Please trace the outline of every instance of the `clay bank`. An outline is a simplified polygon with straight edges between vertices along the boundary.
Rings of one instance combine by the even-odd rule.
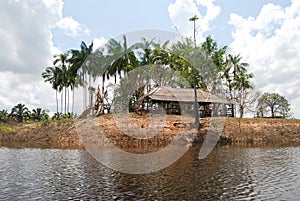
[[[220,134],[219,141],[219,145],[228,145],[233,144],[255,146],[300,146],[300,120],[272,119],[253,118],[245,119],[241,119],[226,117],[222,118],[216,117],[199,119],[202,127],[198,135],[196,130],[193,126],[193,117],[174,115],[166,115],[165,119],[161,120],[157,117],[156,128],[158,132],[150,133],[152,137],[146,136],[149,129],[144,132],[144,137],[139,138],[126,134],[126,126],[130,127],[127,122],[128,118],[124,124],[122,123],[122,119],[117,120],[112,114],[106,114],[91,120],[85,120],[76,126],[75,121],[54,121],[47,125],[42,125],[37,123],[25,124],[0,124],[0,145],[5,146],[21,148],[27,147],[30,148],[50,148],[73,149],[85,149],[83,135],[100,132],[112,143],[117,146],[123,148],[139,148],[143,147],[159,149],[170,143],[178,134],[185,135],[186,141],[193,140],[193,143],[201,143],[204,141],[208,131],[212,129],[217,129]],[[130,121],[133,128],[139,128],[138,132],[153,126],[153,116],[145,115],[130,114]],[[84,127],[84,131],[80,130]],[[120,126],[120,123],[125,127]]]

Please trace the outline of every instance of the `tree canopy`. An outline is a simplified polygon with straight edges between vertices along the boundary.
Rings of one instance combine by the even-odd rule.
[[[200,88],[236,102],[238,101],[238,92],[252,88],[250,81],[254,74],[248,72],[248,64],[242,61],[242,56],[238,55],[229,54],[227,50],[227,46],[219,47],[216,41],[209,35],[201,45],[195,45],[192,38],[188,38],[170,43],[171,41],[157,42],[155,38],[149,40],[141,37],[141,41],[133,44],[128,44],[125,34],[120,40],[111,39],[101,48],[93,51],[93,42],[88,47],[85,42],[82,42],[78,51],[73,49],[55,57],[52,67],[47,67],[45,71],[42,75],[45,81],[50,83],[56,92],[61,94],[61,108],[63,108],[63,104],[62,100],[64,99],[64,113],[69,112],[69,87],[74,93],[74,89],[79,86],[83,86],[83,109],[87,106],[87,89],[95,89],[95,80],[97,80],[97,86],[102,85],[102,96],[106,91],[107,83],[118,82],[120,83],[125,74],[139,67],[146,65],[159,65],[174,70],[176,74],[168,76],[165,78],[173,81],[168,84],[184,87]],[[139,96],[141,96],[159,83],[163,83],[163,80],[150,76],[152,81],[148,80],[148,84],[145,89],[140,89]],[[57,113],[58,111],[58,100],[56,100],[57,104]],[[93,90],[88,90],[91,94]],[[92,98],[89,104],[91,106]],[[98,81],[102,80],[102,84]],[[86,78],[89,78],[87,83]],[[94,82],[90,79],[93,78]]]
[[[257,116],[260,117],[270,117],[274,118],[275,117],[286,118],[290,116],[290,105],[285,97],[277,93],[265,93],[259,98],[257,106]]]

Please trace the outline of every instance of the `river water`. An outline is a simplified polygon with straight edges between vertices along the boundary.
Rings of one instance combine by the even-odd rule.
[[[100,164],[85,151],[75,150],[41,149],[15,149],[0,147],[0,200],[65,200],[69,199],[96,200],[300,200],[300,147],[268,148],[216,147],[203,161],[197,158],[199,148],[194,146],[181,158],[171,166],[160,171],[143,175],[132,175],[117,172]]]

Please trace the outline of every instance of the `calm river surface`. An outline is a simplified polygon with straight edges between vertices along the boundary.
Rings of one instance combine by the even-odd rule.
[[[197,158],[199,148],[193,147],[179,160],[171,166],[158,172],[142,175],[130,175],[117,172],[100,164],[85,151],[73,150],[39,149],[13,149],[0,147],[0,200],[57,200],[78,199],[87,200],[91,199],[98,200],[300,200],[300,147],[276,148],[249,148],[223,147],[215,148],[206,159],[201,160]]]

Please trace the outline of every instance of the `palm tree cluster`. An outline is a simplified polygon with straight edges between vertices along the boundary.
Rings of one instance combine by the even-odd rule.
[[[53,66],[46,68],[42,75],[45,81],[50,83],[56,92],[56,97],[57,113],[70,113],[69,100],[69,88],[73,93],[73,101],[71,113],[74,113],[74,89],[79,86],[83,86],[83,102],[84,110],[87,106],[91,106],[93,101],[91,94],[95,91],[96,86],[92,86],[95,81],[102,80],[102,95],[105,91],[106,81],[121,82],[122,77],[132,70],[138,67],[148,65],[161,65],[173,69],[186,79],[184,80],[175,80],[179,86],[186,87],[195,87],[204,89],[213,92],[221,92],[228,98],[235,99],[234,92],[240,90],[252,87],[249,80],[254,76],[246,71],[248,64],[241,62],[242,58],[240,55],[234,55],[228,54],[226,46],[219,48],[217,43],[209,35],[206,39],[200,46],[194,45],[192,37],[172,44],[167,40],[163,44],[155,42],[155,39],[149,40],[143,37],[141,41],[129,46],[125,34],[120,42],[114,39],[108,40],[104,47],[93,50],[93,42],[89,46],[82,42],[79,50],[73,49],[65,53],[54,56]],[[61,107],[59,112],[58,92],[61,98]]]
[[[6,122],[9,120],[14,120],[20,123],[21,123],[24,121],[30,120],[37,121],[41,121],[45,119],[48,119],[49,115],[48,116],[47,110],[45,110],[41,108],[36,108],[31,111],[24,105],[26,104],[19,103],[12,108],[10,113],[7,112],[7,110],[1,110],[0,113],[0,122]]]
[[[52,117],[50,119],[49,112],[47,109],[43,109],[39,107],[29,110],[25,105],[25,104],[20,103],[12,107],[10,114],[7,110],[0,110],[0,123],[6,123],[12,121],[10,120],[15,121],[19,123],[26,122],[33,122],[31,121],[37,122],[41,122],[47,124],[51,122],[51,120],[56,120],[71,119],[75,116],[69,113],[68,114],[58,113],[54,113]]]

